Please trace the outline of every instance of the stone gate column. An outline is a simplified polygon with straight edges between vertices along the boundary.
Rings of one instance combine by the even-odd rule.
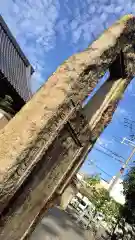
[[[123,86],[122,93],[135,74],[134,67],[135,57],[134,50],[135,28],[135,18],[132,16],[126,16],[115,24],[103,34],[100,38],[84,51],[71,57],[60,66],[47,82],[9,123],[0,132],[0,230],[0,238],[3,240],[20,240],[28,239],[29,235],[44,212],[54,200],[58,194],[61,194],[65,187],[83,162],[86,155],[93,145],[93,136],[96,139],[110,121],[119,99],[115,93]],[[123,68],[119,73],[120,77],[111,70],[112,82],[106,83],[102,88],[105,92],[105,96],[99,101],[93,109],[93,104],[90,104],[90,111],[86,108],[82,109],[82,103],[86,97],[94,88],[98,82],[102,73],[112,66],[120,55],[122,50],[124,58],[124,75],[123,74]],[[101,94],[102,90],[99,90],[98,96],[93,98],[93,103]],[[120,66],[123,64],[121,61]]]

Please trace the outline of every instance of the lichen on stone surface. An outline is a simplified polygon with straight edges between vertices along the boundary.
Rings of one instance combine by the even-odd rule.
[[[130,19],[134,17],[134,15],[130,14],[126,14],[128,15],[124,15],[124,16],[120,18],[121,19],[117,21],[121,23],[122,22],[126,22]]]
[[[125,88],[125,82],[126,81],[122,80],[119,86],[114,93],[112,97],[112,101],[120,100],[123,96]]]

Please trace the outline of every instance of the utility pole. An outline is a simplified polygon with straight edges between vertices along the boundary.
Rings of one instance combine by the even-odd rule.
[[[123,166],[122,166],[120,170],[116,176],[114,180],[110,186],[109,189],[109,193],[111,191],[119,179],[122,175],[128,164],[135,153],[135,143],[125,138],[122,139],[124,140],[120,143],[122,143],[126,145],[130,145],[133,146],[133,149],[128,158],[125,162]],[[126,143],[125,144],[125,139],[128,143],[129,144]]]

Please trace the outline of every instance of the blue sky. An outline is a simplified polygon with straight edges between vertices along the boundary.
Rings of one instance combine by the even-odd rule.
[[[108,27],[116,20],[126,14],[135,13],[135,1],[133,0],[83,0],[39,0],[3,0],[1,4],[0,12],[28,58],[36,70],[31,81],[31,86],[33,93],[41,86],[63,61],[73,54],[84,49],[91,43]],[[131,150],[130,148],[114,141],[113,136],[121,137],[130,135],[127,129],[123,127],[123,121],[124,117],[135,119],[134,113],[135,111],[135,105],[133,104],[135,97],[135,91],[134,82],[128,87],[125,95],[120,104],[114,116],[113,121],[101,136],[97,143],[107,147],[123,156],[126,159]],[[120,167],[120,163],[93,149],[88,158],[93,160],[101,167],[111,175],[115,175]],[[81,170],[87,172],[94,172],[98,171],[96,167],[92,166],[88,166],[87,161]],[[108,179],[107,175],[102,173],[103,178]],[[99,149],[103,147],[97,145]]]
[[[88,156],[86,160],[81,169],[81,171],[88,173],[101,173],[101,177],[106,180],[110,180],[111,177],[106,174],[96,167],[97,166],[103,170],[107,173],[112,176],[116,175],[120,169],[123,164],[123,162],[127,159],[130,154],[132,149],[133,149],[131,145],[126,145],[121,143],[124,137],[125,137],[130,140],[130,134],[135,133],[135,123],[131,124],[133,129],[132,132],[129,128],[125,127],[126,122],[124,118],[135,121],[135,105],[133,104],[135,100],[135,79],[133,79],[131,83],[125,92],[125,93],[119,104],[117,109],[114,114],[113,117],[112,121],[101,135],[99,139],[97,141],[93,149]],[[135,160],[134,156],[131,160],[130,165],[132,166],[135,164],[131,163]],[[110,155],[109,156],[103,153],[104,152]],[[119,155],[119,157],[118,158],[115,154]],[[94,164],[89,163],[92,161]],[[114,154],[111,153],[113,152]],[[125,173],[126,174],[127,170]]]

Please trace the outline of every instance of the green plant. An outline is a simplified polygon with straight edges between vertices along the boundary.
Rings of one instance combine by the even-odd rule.
[[[134,16],[131,14],[126,14],[128,15],[124,15],[120,20],[118,20],[119,23],[128,21],[128,20],[132,18]]]
[[[84,180],[87,182],[88,186],[92,186],[90,187],[96,186],[99,182],[100,184],[100,176],[97,174],[94,175],[85,177]]]
[[[105,73],[103,70],[100,75],[100,77],[103,77]]]
[[[100,177],[97,173],[97,175],[89,176],[85,178],[85,180],[88,184],[87,183],[86,187],[81,188],[80,191],[83,195],[87,196],[88,199],[94,204],[96,208],[95,211],[95,216],[98,211],[103,213],[106,221],[111,223],[114,219],[117,219],[119,215],[119,210],[120,206],[121,205],[116,202],[109,196],[109,192],[104,188],[100,188],[99,186],[100,182]]]
[[[126,202],[121,212],[121,214],[124,218],[127,223],[131,224],[135,224],[135,167],[133,167],[126,176],[124,181],[123,183],[124,191]]]

